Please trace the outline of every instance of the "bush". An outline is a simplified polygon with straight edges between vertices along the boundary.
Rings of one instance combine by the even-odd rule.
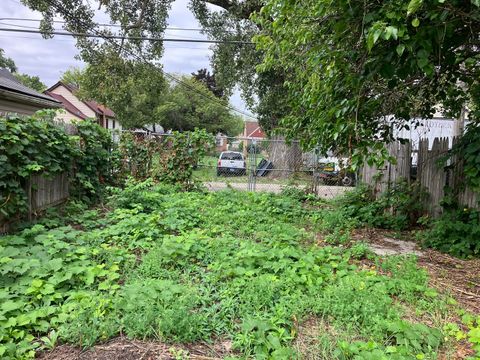
[[[418,233],[418,237],[423,246],[433,248],[453,255],[459,257],[480,257],[480,211],[471,209],[461,209],[463,210],[450,211],[445,213],[438,219],[434,221],[429,229]]]
[[[0,218],[9,219],[22,216],[28,210],[26,187],[26,183],[31,176],[40,173],[46,176],[53,176],[70,170],[76,150],[69,136],[60,128],[52,124],[53,112],[40,112],[30,117],[13,116],[0,119]]]
[[[74,163],[73,175],[74,174],[72,183],[73,187],[73,194],[83,201],[88,202],[97,201],[102,197],[102,193],[105,185],[114,183],[114,171],[118,166],[115,162],[112,153],[113,140],[110,133],[92,120],[85,120],[75,123],[78,133],[77,156]]]
[[[426,199],[426,193],[415,183],[410,185],[404,182],[399,182],[391,187],[376,200],[371,189],[367,187],[361,187],[351,192],[346,193],[337,203],[344,212],[347,218],[355,218],[361,223],[369,226],[386,229],[403,230],[410,228],[417,225],[418,219],[424,214],[424,206]]]

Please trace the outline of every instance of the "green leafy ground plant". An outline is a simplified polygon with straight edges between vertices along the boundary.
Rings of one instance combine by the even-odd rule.
[[[212,342],[220,338],[232,341],[234,355],[246,358],[271,359],[289,359],[303,356],[291,345],[298,335],[299,325],[312,316],[329,324],[330,359],[415,358],[436,359],[444,340],[436,323],[432,326],[406,321],[404,308],[408,306],[424,313],[422,320],[441,305],[426,306],[440,296],[427,286],[426,274],[418,271],[414,259],[395,258],[379,262],[374,269],[355,265],[368,252],[360,245],[351,248],[316,245],[315,226],[323,215],[314,206],[307,206],[296,196],[228,191],[212,193],[182,192],[174,185],[156,184],[149,180],[142,183],[130,182],[124,190],[113,189],[108,205],[113,210],[96,218],[91,210],[67,220],[72,226],[56,221],[25,228],[22,232],[0,238],[0,352],[3,359],[32,358],[36,351],[67,342],[86,347],[122,334],[134,339],[152,339],[170,343]]]

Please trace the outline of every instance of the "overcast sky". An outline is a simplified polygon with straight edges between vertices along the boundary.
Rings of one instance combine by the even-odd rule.
[[[0,48],[4,49],[6,55],[14,60],[20,72],[32,75],[38,75],[47,86],[51,86],[58,81],[61,74],[71,66],[83,66],[83,62],[74,58],[78,51],[75,46],[75,39],[68,37],[57,36],[52,39],[45,40],[38,34],[27,34],[0,32]],[[209,57],[211,53],[208,44],[192,43],[166,43],[164,55],[161,61],[166,72],[189,74],[201,68],[210,68]],[[40,19],[42,15],[27,8],[17,0],[0,0],[0,28],[15,27],[11,24],[26,26],[39,26],[34,22],[28,22],[5,20],[3,18],[17,18]],[[187,7],[188,0],[176,0],[172,5],[168,21],[169,27],[182,28],[200,28],[199,24]],[[167,30],[165,36],[169,38],[205,38],[202,34],[190,31]],[[240,110],[247,110],[237,91],[231,99],[231,103]],[[99,21],[107,21],[106,17],[99,15]]]

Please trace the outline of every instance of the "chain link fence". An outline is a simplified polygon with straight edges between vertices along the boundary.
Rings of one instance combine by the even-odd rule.
[[[260,139],[236,137],[217,137],[215,151],[209,154],[202,159],[194,173],[196,179],[202,181],[207,188],[214,191],[230,188],[247,191],[263,191],[279,193],[286,188],[294,188],[307,190],[315,193],[322,197],[331,198],[341,194],[355,186],[357,182],[357,175],[344,170],[346,159],[332,156],[328,157],[322,157],[315,151],[304,153],[297,141],[287,142],[283,138],[265,139]]]

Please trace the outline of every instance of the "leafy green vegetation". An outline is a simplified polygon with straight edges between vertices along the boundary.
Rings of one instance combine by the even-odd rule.
[[[77,124],[78,135],[70,136],[52,122],[54,113],[50,111],[41,111],[29,117],[14,116],[0,117],[0,222],[21,218],[28,206],[27,201],[26,185],[32,175],[41,174],[47,177],[65,172],[72,173],[72,193],[84,201],[97,200],[102,186],[111,183],[113,166],[110,155],[111,145],[111,135],[99,125],[89,121],[83,121]]]
[[[350,154],[352,165],[361,166],[365,158],[380,164],[389,156],[384,145],[396,136],[394,129],[416,127],[412,119],[431,119],[438,104],[442,104],[442,111],[453,119],[457,118],[464,107],[468,107],[471,119],[478,119],[480,83],[476,80],[480,74],[479,49],[469,50],[469,44],[480,30],[480,4],[478,0],[448,2],[433,0],[362,1],[354,3],[347,1],[304,0],[300,6],[293,0],[268,0],[252,17],[262,31],[254,38],[257,48],[263,51],[263,63],[257,67],[257,71],[284,74],[283,83],[286,91],[285,104],[290,111],[282,115],[279,128],[291,138],[302,140],[307,147],[312,148],[320,145],[322,152],[334,149],[341,153]],[[466,21],[471,21],[472,28],[468,30],[463,26]],[[392,114],[396,121],[387,121]]]
[[[56,127],[46,119],[52,118],[52,114],[39,114],[28,118],[14,117],[0,118],[0,218],[8,218],[19,215],[27,209],[27,195],[24,189],[25,183],[31,175],[42,171],[48,176],[68,170],[73,160],[74,150],[70,138],[60,129]]]
[[[417,184],[409,185],[403,182],[391,186],[387,191],[377,198],[374,195],[371,189],[367,186],[361,187],[347,193],[336,201],[341,215],[329,215],[332,216],[341,216],[341,222],[353,224],[356,222],[362,225],[379,228],[399,230],[403,230],[408,229],[416,225],[419,219],[424,213],[424,209],[426,197],[426,193],[419,188]]]
[[[179,132],[175,131],[170,134],[159,137],[149,137],[137,136],[132,133],[126,132],[122,134],[118,148],[118,154],[122,162],[120,170],[119,177],[131,176],[138,180],[143,180],[147,178],[153,178],[169,184],[179,184],[184,190],[190,190],[196,186],[195,180],[199,180],[192,176],[194,169],[200,161],[213,145],[214,139],[212,135],[208,134],[206,130],[197,130],[190,132]]]
[[[424,246],[434,248],[446,253],[459,257],[480,257],[480,211],[466,208],[459,210],[453,210],[447,211],[438,219],[433,220],[429,228],[425,231],[418,233],[418,237]]]
[[[350,234],[353,229],[363,226],[385,229],[398,230],[409,230],[416,229],[416,237],[422,246],[432,248],[461,258],[474,257],[480,257],[480,244],[478,240],[480,236],[480,211],[473,209],[465,208],[457,209],[456,205],[451,208],[447,207],[438,219],[431,219],[424,215],[424,206],[428,200],[424,192],[415,184],[408,186],[402,182],[393,186],[376,200],[369,187],[361,187],[346,193],[341,197],[334,200],[334,209],[323,209],[321,217],[321,229],[328,232],[324,241],[333,244],[349,243],[350,239]]]
[[[149,338],[169,342],[214,341],[219,338],[231,339],[235,356],[269,359],[287,359],[302,355],[291,346],[298,334],[298,325],[312,317],[322,319],[330,325],[322,340],[328,339],[330,346],[329,359],[387,358],[392,359],[437,358],[444,340],[443,323],[433,313],[449,311],[443,296],[427,286],[427,273],[418,269],[414,258],[391,257],[384,260],[376,259],[376,266],[363,267],[359,261],[365,257],[374,259],[362,243],[349,247],[317,246],[317,230],[333,232],[326,224],[325,213],[314,200],[306,206],[297,192],[278,195],[229,191],[213,193],[180,192],[178,187],[146,181],[141,183],[129,182],[124,190],[113,188],[107,205],[112,211],[88,210],[79,203],[70,204],[67,217],[51,211],[50,216],[16,234],[0,237],[0,299],[0,355],[5,359],[33,357],[35,350],[52,348],[63,341],[87,347],[120,334],[139,339]],[[407,308],[415,309],[423,321],[410,322],[405,315]]]

